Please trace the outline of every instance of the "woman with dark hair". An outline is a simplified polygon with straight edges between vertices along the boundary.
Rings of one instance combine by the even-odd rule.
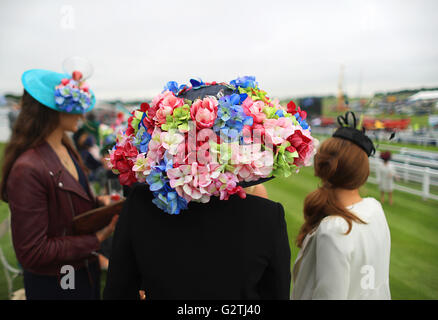
[[[72,217],[109,202],[107,197],[96,199],[90,190],[82,161],[65,132],[76,132],[79,119],[83,118],[83,114],[94,106],[94,96],[82,80],[80,72],[74,71],[72,79],[65,74],[61,74],[50,71],[33,69],[23,73],[22,81],[25,88],[21,103],[22,110],[14,126],[11,138],[5,150],[0,188],[1,199],[9,204],[11,215],[12,240],[17,258],[24,271],[24,283],[27,299],[99,299],[100,272],[95,253],[100,247],[100,243],[110,235],[115,227],[116,218],[106,227],[95,234],[83,235],[74,235]],[[64,286],[62,279],[65,275],[71,280],[64,279]],[[65,270],[71,273],[67,275]]]
[[[283,205],[255,195],[247,194],[243,188],[255,186],[271,178],[273,174],[286,177],[310,159],[313,139],[298,121],[298,113],[288,112],[268,98],[249,77],[226,83],[207,83],[191,80],[192,88],[170,82],[163,93],[154,98],[151,106],[144,104],[134,112],[127,129],[118,139],[117,145],[110,153],[113,170],[117,170],[121,182],[132,187],[114,234],[112,251],[104,295],[105,299],[226,299],[290,299],[290,250]],[[263,187],[251,191],[266,198]],[[249,131],[244,135],[244,126]]]
[[[381,195],[381,203],[384,204],[385,202],[385,194],[386,192],[388,195],[389,206],[393,204],[393,200],[392,196],[394,187],[394,179],[398,178],[397,174],[393,166],[390,161],[391,157],[391,153],[389,151],[385,151],[380,154],[382,161],[377,168],[377,177],[379,188]]]
[[[304,204],[304,223],[297,238],[297,246],[301,248],[294,265],[293,274],[294,283],[292,299],[390,299],[389,280],[390,236],[389,230],[383,210],[379,202],[373,198],[361,198],[359,188],[366,183],[369,173],[368,156],[374,152],[373,143],[361,131],[357,130],[354,119],[354,126],[344,126],[337,130],[333,136],[322,143],[314,159],[315,175],[321,179],[322,185],[306,197]]]

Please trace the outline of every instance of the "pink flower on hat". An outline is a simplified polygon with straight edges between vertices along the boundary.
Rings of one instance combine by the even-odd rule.
[[[215,121],[217,116],[218,102],[216,98],[212,97],[205,97],[203,100],[197,99],[192,105],[190,109],[190,114],[193,121],[195,121],[196,125],[198,129],[210,128],[213,127]]]
[[[253,123],[262,123],[266,118],[266,114],[262,111],[265,107],[265,105],[263,101],[257,101],[255,102],[249,97],[248,96],[242,104],[242,107],[245,113],[253,118]]]
[[[220,196],[220,200],[228,200],[230,195],[235,194],[237,193],[241,198],[245,198],[246,194],[242,187],[237,185],[239,183],[237,176],[230,172],[226,172],[221,174],[220,175],[216,181],[216,186],[219,191]]]
[[[294,127],[291,118],[282,117],[277,119],[266,119],[263,124],[265,129],[265,135],[268,142],[275,145],[279,145],[283,143],[283,141],[287,139],[294,131]]]
[[[254,181],[260,178],[265,178],[269,176],[272,172],[273,168],[273,156],[272,152],[266,150],[261,152],[260,148],[255,148],[252,146],[248,146],[253,150],[249,150],[249,153],[245,154],[240,153],[240,163],[236,165],[234,173],[244,181]]]
[[[181,144],[184,145],[184,135],[178,132],[172,131],[168,131],[170,132],[163,132],[160,134],[160,138],[162,143],[162,146],[167,150],[170,155],[176,155]]]
[[[175,96],[171,91],[166,91],[153,99],[153,103],[152,108],[156,110],[155,114],[153,118],[159,126],[166,123],[166,118],[168,115],[172,115],[174,109],[183,105],[184,104],[184,100]]]
[[[208,202],[210,198],[216,191],[214,181],[220,176],[219,165],[215,164],[199,165],[196,161],[190,165],[182,165],[176,168],[170,169],[168,176],[170,180],[170,185],[175,188],[180,196],[184,197],[187,201]]]
[[[154,163],[159,163],[163,157],[164,153],[166,150],[163,146],[161,142],[161,135],[162,131],[157,127],[155,127],[154,131],[153,131],[151,139],[148,145],[148,152],[147,156],[150,160],[156,162]]]
[[[144,182],[146,181],[146,177],[151,171],[152,166],[156,164],[149,158],[145,157],[145,153],[139,153],[137,157],[132,168],[132,172],[133,170],[138,181],[139,182]]]
[[[181,165],[181,166],[174,168],[170,169],[167,171],[167,175],[170,181],[170,186],[173,188],[180,187],[192,181],[193,177],[191,174],[191,165]]]

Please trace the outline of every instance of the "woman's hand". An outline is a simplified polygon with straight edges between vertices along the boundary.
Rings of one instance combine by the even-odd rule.
[[[96,231],[96,236],[99,242],[101,243],[105,240],[114,232],[116,224],[118,220],[119,215],[115,215],[112,219],[110,223],[105,227],[97,232]]]
[[[102,196],[97,196],[98,203],[102,206],[107,206],[111,204],[111,196],[109,195],[100,195]]]

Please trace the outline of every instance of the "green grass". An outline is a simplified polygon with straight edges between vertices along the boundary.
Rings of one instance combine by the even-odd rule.
[[[412,149],[417,149],[422,151],[437,152],[438,152],[438,146],[428,145],[425,146],[423,145],[414,144],[402,143],[387,141],[389,142],[382,143],[379,145],[379,149],[381,150],[385,150],[385,146],[389,146],[387,145],[399,147],[401,148],[404,147]]]
[[[383,205],[391,233],[391,242],[390,285],[393,299],[438,299],[438,201],[423,201],[420,197],[394,191],[394,206]],[[313,168],[303,168],[299,174],[287,179],[278,178],[265,183],[271,199],[282,203],[285,209],[289,239],[292,252],[292,263],[295,259],[299,250],[294,243],[300,227],[303,222],[302,213],[304,197],[317,187],[318,181],[313,174]],[[4,251],[8,260],[14,266],[18,266],[9,236],[0,239],[0,244]],[[369,196],[379,199],[379,193],[376,186],[371,184],[367,184],[361,190],[362,196]],[[7,299],[7,288],[4,274],[0,271],[0,299]],[[7,204],[0,202],[0,221],[6,218],[9,213]],[[15,279],[14,286],[15,290],[23,286],[22,279]],[[106,273],[102,273],[102,289],[104,285]],[[4,147],[0,143],[0,155]]]

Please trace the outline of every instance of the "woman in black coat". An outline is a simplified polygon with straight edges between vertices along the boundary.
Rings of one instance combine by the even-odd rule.
[[[139,290],[145,290],[146,299],[289,299],[290,289],[290,250],[283,208],[281,204],[260,197],[248,195],[245,200],[234,195],[227,201],[222,201],[213,196],[208,204],[189,203],[187,212],[177,215],[168,215],[158,208],[152,203],[153,196],[147,185],[137,185],[131,192],[123,211],[119,218],[113,240],[113,246],[104,294],[104,299],[139,299]]]
[[[291,102],[286,110],[259,89],[254,77],[243,77],[227,83],[206,83],[191,79],[191,87],[169,82],[163,92],[154,98],[151,106],[144,102],[128,121],[128,128],[119,138],[115,149],[110,152],[112,168],[124,185],[139,184],[129,190],[129,195],[115,232],[104,299],[138,299],[140,290],[145,292],[146,299],[288,299],[290,292],[290,251],[283,207],[279,204],[263,198],[246,194],[243,188],[259,184],[277,175],[288,176],[299,167],[308,163],[313,149],[313,139],[304,120],[306,115]]]

